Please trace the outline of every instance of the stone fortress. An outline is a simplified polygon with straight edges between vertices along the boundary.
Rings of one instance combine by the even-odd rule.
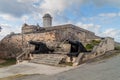
[[[29,25],[25,23],[23,24],[22,28],[21,33],[18,34],[12,33],[6,36],[0,43],[0,57],[16,57],[16,58],[18,62],[22,61],[26,59],[30,59],[30,62],[41,63],[50,64],[54,65],[58,64],[62,62],[72,62],[74,66],[75,65],[79,65],[82,61],[85,61],[98,56],[105,54],[106,51],[114,50],[114,39],[109,37],[105,38],[101,38],[101,37],[94,35],[96,34],[92,32],[81,28],[77,26],[71,24],[67,24],[63,25],[52,26],[52,18],[50,14],[45,14],[43,17],[43,27],[41,27],[38,25]],[[101,41],[98,45],[94,46],[93,50],[91,52],[87,52],[84,47],[87,43],[91,42],[93,40],[99,40]],[[78,53],[77,54],[77,55],[74,54]],[[80,43],[77,43],[78,42]]]

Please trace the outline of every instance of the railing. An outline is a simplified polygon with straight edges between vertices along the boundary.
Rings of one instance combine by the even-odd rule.
[[[20,55],[16,57],[17,63],[24,61],[23,60],[28,58],[30,53],[28,49],[27,49],[23,51]]]
[[[98,47],[99,46],[94,46],[93,51],[92,49],[91,53],[95,53]]]
[[[84,53],[80,53],[77,58],[73,65],[74,66],[78,65],[83,62],[94,58],[102,55],[106,53],[106,48],[108,44],[107,43],[107,38],[106,38],[100,42],[98,46],[94,46],[93,50],[91,50],[93,51],[86,54]]]
[[[31,53],[31,51],[35,48],[31,46],[28,48],[24,48],[22,53],[16,57],[17,63],[24,61],[23,60],[32,58]]]
[[[94,47],[91,53],[95,54],[96,52],[97,54],[98,49],[102,48],[105,43],[107,40],[108,39],[105,39],[101,41],[98,46],[94,46]],[[103,51],[99,50],[100,51],[103,53],[105,53],[104,49]]]

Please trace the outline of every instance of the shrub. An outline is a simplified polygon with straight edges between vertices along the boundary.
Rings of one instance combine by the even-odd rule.
[[[92,40],[91,42],[86,45],[86,49],[91,51],[92,50],[94,46],[98,45],[101,41],[99,40]]]
[[[4,67],[16,64],[16,59],[14,58],[10,58],[12,59],[5,59],[6,61],[5,62],[0,64],[0,67]]]
[[[92,39],[91,44],[96,45],[97,45],[102,41],[98,40],[93,40]]]
[[[120,50],[120,46],[116,46],[115,49],[116,50]]]
[[[86,47],[87,50],[92,50],[94,46],[91,44],[87,44]]]

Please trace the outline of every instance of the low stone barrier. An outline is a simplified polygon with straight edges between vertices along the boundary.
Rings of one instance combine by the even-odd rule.
[[[104,54],[108,51],[114,50],[114,39],[108,37],[104,39],[103,39],[98,46],[95,46],[91,52],[81,53],[80,53],[73,64],[73,66],[76,66],[86,61],[94,58]]]

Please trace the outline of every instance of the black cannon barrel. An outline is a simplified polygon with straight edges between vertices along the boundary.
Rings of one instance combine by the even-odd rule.
[[[35,45],[35,50],[31,53],[44,53],[53,52],[54,50],[53,49],[49,49],[45,43],[41,42],[33,41],[29,41],[29,44]]]
[[[67,55],[74,56],[78,56],[80,52],[87,52],[87,50],[86,49],[80,41],[67,40],[70,45],[71,43],[71,50],[69,54]]]
[[[29,41],[29,44],[36,45],[46,45],[44,43],[35,41]]]
[[[72,40],[67,40],[70,44],[75,45],[77,45],[77,42]]]

